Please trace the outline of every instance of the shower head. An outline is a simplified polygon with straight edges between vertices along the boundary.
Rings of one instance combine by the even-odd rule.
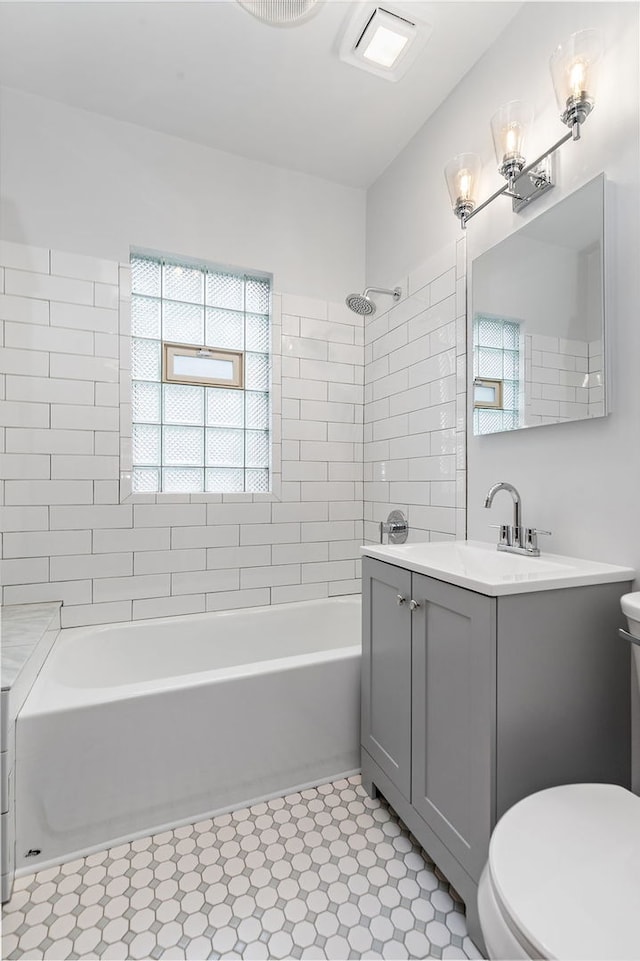
[[[370,315],[376,312],[376,305],[369,296],[369,292],[373,291],[391,296],[395,301],[399,300],[401,293],[401,288],[397,287],[393,289],[380,288],[374,287],[368,287],[362,294],[354,293],[348,295],[345,301],[346,305],[354,312],[361,315]]]
[[[357,314],[364,315],[368,315],[372,314],[376,311],[376,307],[372,300],[364,294],[353,293],[348,295],[345,301],[348,307]]]

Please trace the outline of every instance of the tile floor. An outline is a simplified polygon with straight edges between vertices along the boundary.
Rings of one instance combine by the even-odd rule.
[[[328,959],[481,958],[467,934],[463,904],[385,802],[370,799],[355,776],[125,844],[17,880],[11,901],[4,908],[2,958],[105,959],[311,958]]]

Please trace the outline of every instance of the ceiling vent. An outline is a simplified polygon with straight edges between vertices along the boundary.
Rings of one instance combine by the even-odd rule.
[[[391,81],[396,81],[404,75],[414,61],[431,34],[431,26],[413,15],[409,5],[380,6],[368,3],[359,3],[347,22],[339,48],[339,56],[341,60]]]
[[[298,25],[313,15],[319,8],[319,0],[236,0],[240,5],[253,16],[263,22],[273,26],[285,27]]]

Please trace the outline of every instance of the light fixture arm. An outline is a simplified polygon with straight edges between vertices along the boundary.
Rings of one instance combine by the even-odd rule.
[[[540,164],[544,160],[570,139],[577,140],[580,138],[580,122],[576,121],[568,132],[552,146],[534,160],[534,161],[523,168],[519,175],[520,177],[524,177]],[[507,181],[503,186],[488,198],[476,207],[468,214],[460,217],[461,227],[465,230],[467,222],[491,203],[500,196],[504,195],[509,196],[517,196],[508,192],[512,185]]]

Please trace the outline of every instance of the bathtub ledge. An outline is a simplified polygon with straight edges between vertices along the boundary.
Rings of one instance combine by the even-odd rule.
[[[3,606],[0,610],[0,619],[2,644],[1,674],[2,678],[1,687],[3,692],[11,690],[19,679],[23,669],[33,654],[40,651],[41,642],[47,633],[56,632],[60,629],[60,602],[41,603]]]
[[[60,629],[60,602],[3,606],[0,610],[0,621],[2,648],[0,668],[1,674],[0,716],[1,730],[0,743],[2,812],[1,817],[2,852],[0,860],[1,898],[3,903],[10,898],[13,881],[15,845],[15,814],[13,793],[16,719],[51,649]]]

